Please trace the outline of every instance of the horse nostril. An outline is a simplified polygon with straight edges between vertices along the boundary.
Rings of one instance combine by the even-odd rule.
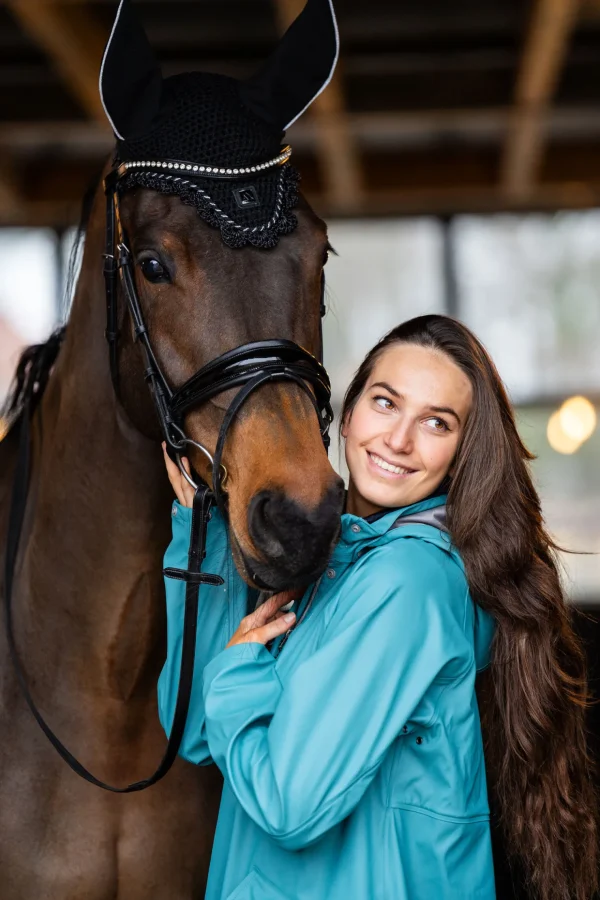
[[[299,576],[303,573],[311,573],[325,565],[333,542],[338,533],[344,486],[341,479],[335,479],[320,504],[315,509],[307,510],[296,501],[288,497],[280,490],[264,490],[253,496],[248,509],[248,528],[250,537],[268,567],[284,568],[292,576]]]
[[[270,491],[262,491],[253,498],[249,506],[248,517],[250,534],[255,545],[270,559],[279,559],[285,551],[282,543],[278,536],[277,512],[276,508],[279,495]]]

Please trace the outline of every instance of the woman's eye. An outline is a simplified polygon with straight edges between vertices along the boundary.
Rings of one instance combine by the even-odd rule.
[[[383,409],[387,410],[392,409],[394,405],[390,399],[384,396],[377,396],[373,398],[375,403]]]
[[[433,423],[433,430],[442,433],[450,430],[447,424],[444,420],[437,417],[432,417],[426,420],[427,423]]]
[[[155,258],[148,258],[141,261],[140,266],[142,273],[146,279],[148,281],[152,283],[168,283],[170,280],[169,274],[165,267]]]

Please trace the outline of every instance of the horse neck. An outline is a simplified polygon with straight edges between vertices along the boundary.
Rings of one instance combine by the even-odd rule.
[[[144,662],[162,640],[163,612],[161,561],[168,538],[170,493],[158,443],[149,441],[129,423],[113,391],[104,336],[105,306],[100,264],[102,249],[101,216],[92,216],[78,286],[63,347],[36,417],[33,436],[33,463],[30,494],[30,527],[26,548],[27,602],[33,640],[39,634],[45,653],[54,646],[54,666],[61,667],[60,647],[70,646],[82,660],[93,658],[99,679],[118,681],[117,691],[128,694]]]

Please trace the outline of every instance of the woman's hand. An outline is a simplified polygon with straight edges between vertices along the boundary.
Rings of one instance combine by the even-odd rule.
[[[295,613],[287,613],[280,607],[285,606],[303,594],[301,590],[279,592],[271,597],[250,614],[242,619],[238,628],[227,645],[228,647],[247,642],[256,642],[264,645],[273,639],[283,634],[292,628],[296,618]]]
[[[162,446],[168,476],[178,501],[182,506],[193,507],[194,490],[182,474],[177,464],[171,460],[166,450],[166,445],[163,441]],[[182,462],[189,475],[190,468],[188,459],[182,456]]]

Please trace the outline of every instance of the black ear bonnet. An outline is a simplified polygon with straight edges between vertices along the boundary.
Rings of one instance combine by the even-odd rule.
[[[207,224],[220,229],[224,243],[236,248],[249,244],[267,249],[276,245],[280,236],[295,229],[297,222],[292,210],[297,202],[298,173],[288,162],[292,150],[281,145],[284,131],[300,116],[331,79],[338,54],[337,28],[331,0],[308,0],[304,10],[288,30],[263,68],[246,82],[208,73],[187,73],[164,79],[130,0],[121,0],[113,29],[106,48],[100,75],[100,89],[103,103],[117,139],[116,163],[119,168],[118,191],[138,186],[178,195],[184,203],[194,206]]]

